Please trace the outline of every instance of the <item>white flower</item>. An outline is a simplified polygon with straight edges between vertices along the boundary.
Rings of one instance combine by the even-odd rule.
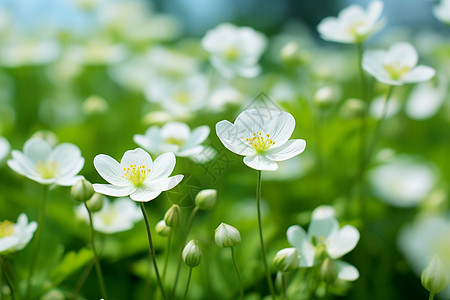
[[[369,50],[364,53],[362,63],[364,70],[381,82],[391,85],[402,85],[405,83],[414,83],[426,81],[432,78],[435,74],[435,70],[431,67],[422,65],[416,66],[418,61],[418,55],[416,49],[411,44],[404,42],[400,42],[391,46],[388,51],[378,50]]]
[[[55,61],[60,55],[60,44],[55,40],[42,37],[43,38],[21,37],[14,37],[4,43],[0,50],[0,64],[7,67],[18,67],[26,65],[38,65],[47,64]],[[18,34],[16,36],[24,36]]]
[[[133,200],[141,202],[146,202],[154,199],[163,191],[169,190],[176,186],[183,179],[183,175],[179,175],[168,177],[172,172],[175,166],[176,160],[173,153],[165,153],[156,158],[154,162],[149,154],[141,148],[137,148],[125,152],[120,163],[109,156],[103,154],[97,155],[94,159],[94,165],[99,174],[111,184],[94,184],[93,187],[96,192],[110,196],[119,197],[130,196]]]
[[[450,0],[442,0],[439,4],[434,7],[433,12],[434,16],[439,20],[444,23],[450,25]]]
[[[84,159],[79,148],[73,144],[67,143],[60,144],[53,148],[49,142],[40,138],[31,138],[24,144],[23,153],[16,150],[12,150],[12,159],[7,161],[8,166],[16,172],[33,180],[44,185],[53,184],[64,186],[70,186],[76,183],[83,176],[77,176],[78,172],[84,167]]]
[[[128,54],[128,50],[124,46],[119,44],[115,44],[107,40],[101,39],[93,39],[88,41],[81,45],[75,45],[67,50],[67,55],[71,61],[80,64],[89,65],[93,65],[114,64],[123,61]]]
[[[18,218],[17,223],[15,224],[9,221],[0,222],[0,254],[11,252],[18,251],[22,249],[28,244],[37,228],[37,223],[33,221],[29,223],[26,214],[21,213]]]
[[[104,233],[108,234],[125,231],[133,228],[134,224],[143,219],[142,213],[135,203],[128,198],[120,198],[112,202],[106,198],[105,199],[101,210],[93,214],[93,225],[95,230]],[[87,222],[89,222],[89,216],[84,204],[77,206],[76,211],[77,216]]]
[[[342,10],[338,15],[338,17],[327,17],[320,22],[317,29],[322,38],[329,41],[344,43],[361,43],[383,27],[384,23],[380,19],[383,8],[383,3],[380,1],[372,1],[365,12],[362,7],[358,5],[352,5]]]
[[[340,228],[337,220],[328,213],[313,213],[313,218],[306,233],[303,228],[297,225],[289,227],[287,233],[287,238],[290,244],[298,250],[302,258],[299,265],[301,267],[310,267],[321,263],[321,261],[327,257],[334,259],[338,269],[338,279],[345,280],[351,281],[356,280],[359,276],[358,270],[353,266],[345,262],[338,259],[349,252],[354,249],[359,240],[360,235],[357,229],[349,224]]]
[[[210,62],[224,77],[231,78],[235,76],[252,77],[256,77],[261,71],[258,61],[266,47],[266,40],[265,36],[249,27],[238,27],[232,24],[224,23],[207,32],[201,42],[203,47],[210,55]]]
[[[244,156],[244,163],[251,168],[258,170],[275,170],[279,167],[275,161],[283,161],[291,158],[303,152],[306,146],[306,142],[302,139],[288,140],[293,132],[295,125],[295,121],[292,115],[286,112],[262,108],[245,110],[237,117],[234,124],[226,120],[221,121],[216,124],[216,131],[219,138],[226,148],[235,153]]]
[[[0,162],[9,154],[10,150],[10,145],[7,139],[3,137],[0,136]]]
[[[369,111],[372,116],[377,119],[381,118],[383,114],[383,110],[385,110],[385,96],[378,96],[372,100],[370,104]],[[384,117],[387,119],[392,117],[396,115],[400,110],[400,103],[398,99],[393,97],[392,96],[389,100],[388,98],[386,113]]]
[[[187,124],[179,122],[169,122],[160,128],[157,126],[153,126],[147,129],[144,135],[135,134],[133,138],[134,142],[151,153],[160,154],[166,152],[172,152],[179,157],[191,157],[199,154],[204,150],[205,146],[201,145],[206,139],[211,131],[207,125],[198,127],[191,131],[191,130]]]
[[[431,167],[406,156],[398,156],[393,158],[386,164],[377,167],[370,171],[368,175],[372,189],[381,200],[388,204],[399,207],[412,207],[416,206],[430,194],[436,183],[436,176]]]

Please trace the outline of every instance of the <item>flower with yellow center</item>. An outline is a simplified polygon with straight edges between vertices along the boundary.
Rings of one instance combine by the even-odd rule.
[[[9,167],[18,173],[42,184],[54,184],[64,186],[70,186],[76,183],[82,176],[77,175],[84,165],[84,160],[78,147],[72,144],[66,143],[60,144],[53,148],[47,140],[35,137],[28,140],[24,146],[23,152],[12,150],[12,159],[8,160]]]
[[[7,220],[0,222],[0,254],[3,254],[21,250],[28,244],[37,228],[36,222],[32,222],[28,223],[27,216],[23,213],[19,215],[17,222],[15,224]]]
[[[404,42],[400,42],[391,46],[387,51],[379,50],[369,50],[364,53],[362,63],[364,70],[381,82],[391,85],[402,85],[406,83],[414,83],[426,81],[432,78],[435,74],[435,70],[429,66],[419,65],[417,67],[418,56],[417,52],[411,44]]]
[[[306,146],[306,142],[301,139],[288,140],[293,132],[295,125],[295,121],[292,115],[286,112],[263,108],[247,110],[241,113],[236,119],[234,124],[224,120],[216,124],[216,131],[219,138],[226,148],[235,153],[244,156],[244,163],[250,167],[257,170],[276,170],[278,167],[276,161],[283,161],[291,158],[303,152]]]
[[[170,190],[182,181],[183,175],[169,176],[172,172],[175,166],[175,155],[170,152],[162,154],[153,161],[151,157],[147,152],[140,148],[133,150],[126,151],[119,163],[109,156],[103,154],[97,155],[94,159],[94,165],[96,169],[103,178],[111,184],[94,184],[93,187],[96,192],[101,194],[118,197],[130,196],[134,201],[145,202],[155,199],[162,191]]]

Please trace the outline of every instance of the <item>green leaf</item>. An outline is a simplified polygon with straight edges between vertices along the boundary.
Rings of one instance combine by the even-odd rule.
[[[52,282],[56,285],[65,280],[69,276],[77,271],[84,266],[93,259],[93,253],[90,249],[83,248],[77,252],[75,251],[68,252],[63,258],[57,268],[53,270],[50,276]]]

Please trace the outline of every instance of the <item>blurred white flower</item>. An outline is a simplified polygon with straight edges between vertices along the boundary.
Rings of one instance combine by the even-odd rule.
[[[406,103],[405,110],[406,114],[412,119],[417,120],[422,120],[430,118],[434,116],[438,112],[447,96],[448,86],[448,80],[445,76],[441,74],[438,78],[438,86],[434,85],[432,82],[428,82],[422,83],[418,85],[412,90]]]
[[[266,37],[262,34],[249,27],[238,27],[232,24],[225,23],[219,25],[215,28],[207,32],[201,42],[203,47],[210,55],[210,62],[224,77],[231,78],[235,76],[251,77],[255,77],[259,75],[261,71],[258,61],[266,48]]]
[[[12,150],[12,159],[7,161],[8,166],[16,172],[37,182],[45,185],[54,184],[64,186],[71,186],[83,177],[76,174],[84,167],[84,159],[81,155],[81,151],[76,145],[68,143],[63,143],[58,145],[52,149],[52,145],[46,140],[39,138],[31,138],[24,143],[23,152]]]
[[[92,214],[94,230],[108,234],[125,231],[133,228],[134,224],[143,218],[142,213],[135,203],[128,198],[119,198],[112,202],[105,197],[101,211],[99,211]],[[83,204],[76,207],[76,216],[88,223],[89,221],[89,216],[84,204]]]
[[[448,25],[450,25],[450,0],[441,0],[440,3],[433,8],[433,13],[436,18],[442,22]]]
[[[79,64],[88,65],[93,65],[114,64],[122,61],[128,56],[128,51],[124,45],[118,44],[112,42],[107,40],[96,38],[92,38],[82,44],[71,46],[67,51],[67,55],[71,61],[75,62]]]
[[[223,111],[228,104],[237,104],[242,103],[244,97],[242,93],[238,90],[231,86],[223,86],[219,87],[215,87],[211,93],[208,97],[208,101],[207,105],[209,110],[216,112]]]
[[[191,131],[191,130],[187,124],[179,122],[169,122],[160,128],[157,126],[153,126],[147,129],[144,135],[136,134],[133,138],[134,142],[151,153],[160,154],[166,152],[173,152],[176,156],[183,157],[191,157],[199,154],[204,150],[205,146],[201,145],[207,138],[210,132],[209,127],[205,125],[198,127]]]
[[[46,38],[28,37],[17,34],[15,37],[2,43],[2,47],[0,49],[0,64],[6,67],[18,67],[28,65],[38,65],[47,64],[56,61],[60,54],[60,44],[55,40]]]
[[[303,152],[306,146],[305,140],[299,139],[289,140],[295,128],[295,118],[289,113],[277,110],[273,110],[262,107],[263,108],[245,110],[237,117],[234,124],[226,120],[221,121],[216,124],[216,132],[219,138],[226,148],[237,154],[245,156],[243,160],[246,165],[257,170],[267,170],[274,171],[279,167],[275,161],[283,161],[291,158]]]
[[[338,278],[342,280],[353,281],[359,277],[359,272],[354,266],[338,259],[354,249],[359,240],[360,236],[359,231],[353,226],[349,225],[339,228],[339,223],[331,213],[329,209],[320,208],[322,212],[313,212],[312,218],[307,234],[301,226],[296,225],[289,227],[287,231],[287,238],[290,244],[298,250],[302,258],[299,265],[301,267],[311,267],[320,263],[327,257],[335,260],[338,270]]]
[[[33,222],[28,223],[28,219],[25,213],[21,213],[18,218],[17,223],[13,223],[9,221],[4,221],[0,222],[0,254],[18,251],[24,248],[28,244],[37,228],[37,223],[33,221]]]
[[[172,172],[175,166],[176,160],[173,153],[165,153],[156,158],[154,162],[149,154],[141,148],[137,148],[134,150],[129,150],[124,153],[120,163],[109,156],[103,154],[97,155],[94,159],[94,165],[100,176],[111,184],[94,184],[93,187],[96,192],[106,195],[118,197],[130,196],[133,200],[141,202],[146,202],[154,199],[163,191],[169,190],[176,186],[183,179],[183,175],[169,176]]]
[[[429,165],[419,162],[410,157],[400,155],[391,159],[385,164],[379,166],[369,171],[368,176],[373,192],[383,201],[388,204],[399,207],[412,207],[417,205],[430,194],[436,183],[436,175],[433,170]]]
[[[3,137],[0,136],[0,162],[9,154],[10,150],[10,145],[7,139]]]
[[[379,1],[372,1],[365,12],[360,5],[351,5],[340,12],[337,17],[327,17],[321,21],[317,27],[319,33],[323,39],[330,41],[342,43],[360,43],[378,31],[383,27],[384,23],[380,18],[383,8],[383,2]]]
[[[92,114],[103,113],[107,111],[109,107],[108,102],[103,98],[99,96],[95,95],[91,95],[84,101],[82,105],[82,109],[85,114]]]
[[[391,46],[388,51],[378,50],[368,50],[363,55],[362,63],[364,70],[381,82],[391,85],[402,85],[406,83],[414,83],[426,81],[432,78],[435,74],[435,70],[431,67],[422,65],[416,66],[418,61],[418,56],[417,52],[413,46],[406,42],[400,42]]]
[[[371,101],[369,109],[370,115],[377,119],[381,118],[383,114],[383,110],[385,109],[385,101],[386,96],[378,96]],[[400,110],[400,104],[398,99],[391,96],[387,103],[387,105],[385,117],[387,119],[392,117],[396,115]]]

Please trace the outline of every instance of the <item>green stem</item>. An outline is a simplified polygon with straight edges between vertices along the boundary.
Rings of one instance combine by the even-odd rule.
[[[4,259],[0,257],[0,265],[2,266],[3,274],[6,283],[10,290],[11,296],[11,300],[15,300],[15,290],[13,286],[12,282],[9,276],[7,269],[7,263],[6,258]],[[1,285],[0,287],[1,289]],[[0,292],[1,294],[1,290]]]
[[[244,298],[243,286],[242,283],[239,270],[236,262],[234,249],[235,248],[231,247],[231,254],[233,263],[237,276],[239,286],[240,294],[240,299],[243,300]]]
[[[181,246],[182,245],[183,245],[179,253],[177,269],[173,288],[172,293],[172,299],[175,299],[176,293],[176,289],[178,281],[181,268],[182,260],[182,254],[183,248],[186,243],[187,238],[189,234],[192,224],[194,218],[199,209],[196,205],[195,207],[192,211],[189,219],[185,234],[183,238]]]
[[[430,292],[429,299],[429,300],[433,300],[435,295],[435,293]]]
[[[261,191],[262,179],[261,175],[262,171],[258,169],[257,174],[257,181],[256,194],[257,208],[258,224],[261,247],[261,250],[264,266],[266,276],[272,298],[274,300],[276,299],[273,283],[270,274],[267,262],[264,245],[262,228],[261,213],[261,209],[260,205],[261,199]]]
[[[96,261],[92,260],[91,261],[85,269],[81,275],[72,293],[71,300],[75,300],[78,299],[78,295],[87,278],[91,271],[93,266],[94,266],[95,262]]]
[[[41,204],[40,213],[38,221],[38,226],[36,232],[34,236],[34,244],[31,261],[28,276],[26,292],[26,296],[25,299],[29,299],[31,290],[32,282],[32,278],[34,274],[37,258],[39,250],[41,235],[45,217],[46,213],[46,209],[48,200],[49,187],[48,185],[44,185],[43,195],[43,199]]]
[[[149,243],[150,250],[154,267],[157,279],[161,292],[163,299],[166,299],[166,297],[164,289],[159,273],[156,260],[156,256],[152,240],[150,227],[148,219],[143,202],[140,202],[140,205],[142,213],[143,214],[146,226]]]
[[[162,276],[162,282],[164,283],[166,273],[168,262],[169,255],[170,251],[172,236],[173,228],[172,228],[169,233],[168,238],[166,252],[163,269]]]
[[[100,265],[98,256],[95,244],[95,230],[94,228],[92,214],[86,202],[84,202],[85,207],[88,213],[89,218],[89,222],[91,231],[91,235],[90,240],[94,256],[95,266],[97,274],[100,287],[100,290],[104,299],[108,298],[102,272]]]
[[[187,298],[187,296],[188,292],[191,279],[192,271],[193,268],[190,268],[187,281],[186,287],[183,299],[186,300]]]
[[[284,300],[286,297],[286,284],[285,273],[283,272],[281,272],[281,300]]]

